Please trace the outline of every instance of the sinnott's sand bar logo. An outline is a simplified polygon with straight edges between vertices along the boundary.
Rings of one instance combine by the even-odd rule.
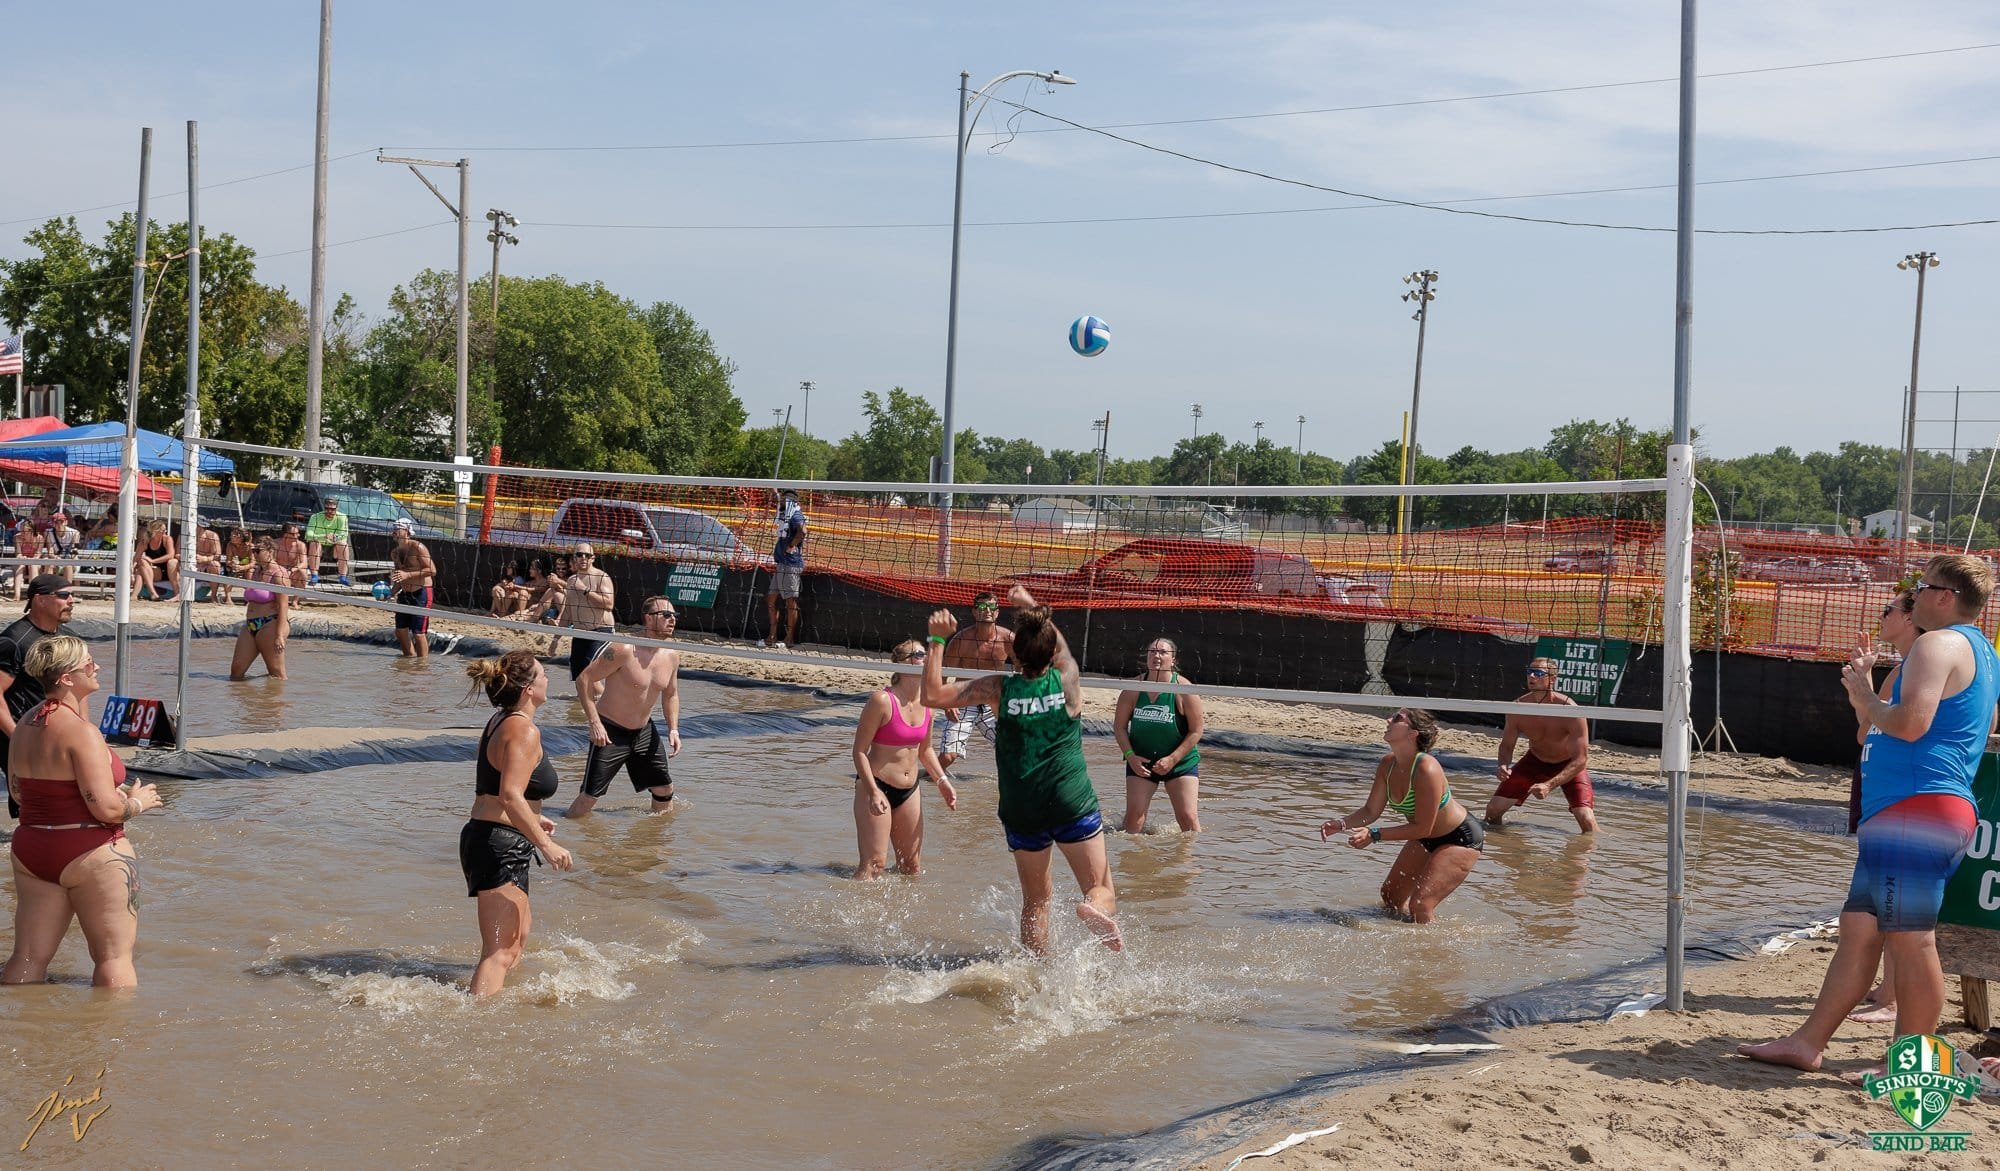
[[[1978,1080],[1956,1075],[1954,1047],[1933,1035],[1910,1035],[1895,1040],[1888,1049],[1884,1073],[1864,1078],[1863,1085],[1872,1098],[1886,1098],[1908,1126],[1919,1132],[1927,1132],[1946,1115],[1954,1099],[1972,1100],[1977,1096]],[[1940,1132],[1922,1133],[1870,1132],[1871,1148],[1880,1151],[1963,1151],[1969,1132],[1949,1133]]]

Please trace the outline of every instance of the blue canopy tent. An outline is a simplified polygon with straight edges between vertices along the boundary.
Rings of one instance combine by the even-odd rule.
[[[76,426],[32,436],[37,446],[8,451],[9,458],[87,467],[120,467],[125,424],[105,422]],[[184,470],[185,450],[181,440],[142,429],[137,432],[138,466],[143,473],[178,474]],[[200,454],[199,475],[234,476],[233,460],[205,449]]]

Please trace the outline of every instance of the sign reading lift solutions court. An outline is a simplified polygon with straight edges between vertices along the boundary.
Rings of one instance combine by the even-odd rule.
[[[1978,825],[1966,854],[1945,888],[1940,921],[2000,931],[2000,755],[1990,752],[1983,756],[1973,784],[1977,807]]]
[[[1558,665],[1558,690],[1584,706],[1614,706],[1624,674],[1629,652],[1629,643],[1623,640],[1545,636],[1536,641],[1535,657],[1553,659]]]
[[[721,578],[722,566],[711,563],[676,563],[666,585],[665,593],[676,605],[704,609],[713,608]]]

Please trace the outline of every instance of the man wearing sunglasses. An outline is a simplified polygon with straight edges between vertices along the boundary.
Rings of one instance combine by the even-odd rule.
[[[972,624],[957,631],[944,649],[942,666],[948,671],[954,668],[1005,670],[1012,664],[1014,632],[998,625],[1000,606],[994,593],[982,592],[974,599]],[[948,771],[963,755],[975,726],[987,742],[993,743],[996,732],[996,715],[990,707],[980,704],[944,710],[948,721],[942,726],[939,762]]]
[[[624,770],[636,792],[647,792],[651,798],[650,812],[666,812],[675,795],[668,760],[680,750],[678,686],[679,651],[658,647],[609,642],[577,678],[577,695],[586,715],[591,740],[582,785],[566,816],[585,817],[608,791],[613,777]],[[672,641],[679,615],[667,597],[653,596],[642,603],[643,635],[652,640]],[[667,724],[664,740],[650,715],[656,702]]]
[[[0,703],[0,772],[4,772],[8,747],[18,719],[45,699],[43,685],[21,669],[30,649],[45,639],[69,633],[64,625],[73,613],[75,590],[62,573],[44,573],[32,579],[27,588],[26,614],[0,633],[0,691],[4,691],[4,703]],[[20,809],[9,793],[9,815],[18,819]]]
[[[1582,833],[1596,831],[1593,785],[1586,769],[1589,737],[1587,720],[1576,714],[1543,716],[1508,715],[1498,749],[1497,773],[1500,783],[1484,814],[1487,824],[1498,826],[1507,811],[1525,803],[1528,798],[1543,799],[1552,789],[1561,788]],[[1527,691],[1514,702],[1576,708],[1575,702],[1557,689],[1557,664],[1550,658],[1536,658],[1527,665]],[[1527,750],[1518,762],[1513,760],[1516,741],[1524,736],[1528,741]]]

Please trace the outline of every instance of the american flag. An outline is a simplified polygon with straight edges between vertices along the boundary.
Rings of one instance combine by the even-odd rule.
[[[0,339],[0,375],[23,375],[23,344],[21,336],[17,334]]]

